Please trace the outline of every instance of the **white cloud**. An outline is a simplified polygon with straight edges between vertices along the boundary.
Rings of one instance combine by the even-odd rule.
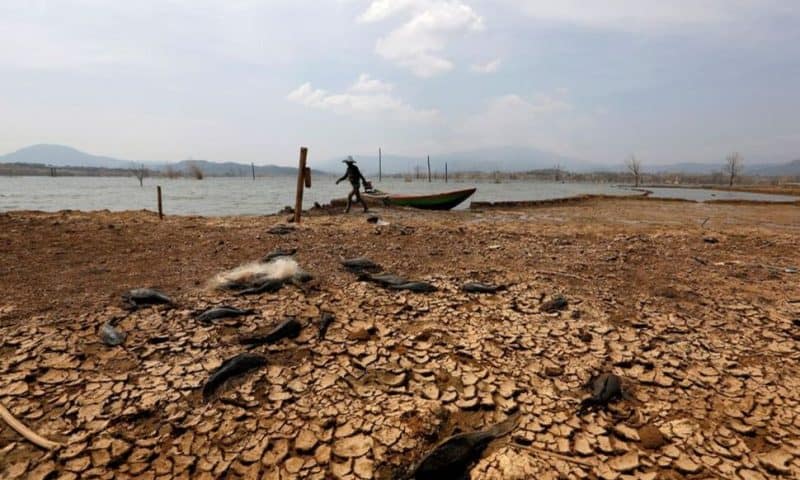
[[[425,1],[415,0],[374,0],[369,6],[357,19],[362,22],[374,22],[383,20],[399,13],[425,4]]]
[[[399,98],[391,94],[392,85],[372,78],[363,73],[354,84],[344,93],[330,93],[321,89],[315,89],[307,82],[288,94],[287,99],[291,101],[308,107],[331,111],[341,114],[374,114],[378,113],[391,114],[404,119],[424,120],[434,118],[437,114],[437,110],[424,110],[416,109]]]
[[[498,70],[502,59],[498,58],[483,64],[474,64],[471,66],[471,70],[476,73],[487,74],[494,73]]]
[[[387,93],[393,90],[393,85],[380,80],[371,78],[368,74],[361,74],[354,85],[352,85],[348,91],[356,93]]]
[[[431,77],[453,69],[453,62],[444,56],[445,47],[453,36],[484,30],[483,19],[469,6],[458,0],[375,0],[358,19],[363,22],[377,22],[402,14],[410,14],[410,18],[382,38],[377,41],[375,49],[380,56],[410,70],[419,77]]]

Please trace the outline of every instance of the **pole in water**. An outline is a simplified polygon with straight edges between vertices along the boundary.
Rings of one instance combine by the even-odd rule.
[[[162,193],[161,186],[157,186],[157,199],[158,209],[159,219],[163,219],[162,198]]]
[[[428,154],[427,159],[428,178],[429,184],[431,181],[431,174],[430,161],[430,157]]]
[[[382,154],[380,146],[379,149],[379,167],[378,171],[379,177],[379,182],[381,182],[382,178]]]
[[[299,224],[301,219],[303,193],[305,173],[308,147],[301,147],[300,152],[299,164],[297,181],[296,198],[294,214],[294,223]]]
[[[445,183],[447,183],[448,179],[448,169],[447,162],[445,162]]]
[[[255,170],[254,163],[251,163],[252,175],[253,180],[255,180]]]

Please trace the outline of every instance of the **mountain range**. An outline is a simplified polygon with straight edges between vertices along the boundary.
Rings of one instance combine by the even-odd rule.
[[[579,160],[535,148],[506,146],[506,147],[484,148],[430,156],[431,171],[443,173],[447,163],[448,172],[465,171],[476,171],[489,172],[496,171],[514,172],[552,168],[558,166],[566,170],[575,170],[595,167]],[[421,174],[427,175],[427,157],[418,157],[389,154],[382,154],[381,159],[381,172],[387,174],[415,174],[418,167]],[[353,159],[357,161],[362,171],[367,175],[378,175],[378,157],[377,152],[372,155],[353,155]],[[341,161],[345,156],[322,162],[322,169],[335,172],[344,170]]]
[[[171,170],[188,176],[196,165],[206,176],[247,176],[252,174],[252,168],[250,164],[231,162],[216,162],[190,159],[172,163],[164,162],[146,162],[120,159],[89,154],[68,146],[48,144],[39,144],[23,148],[0,157],[0,163],[40,164],[57,167],[85,167],[125,169],[139,168],[142,164],[146,169],[166,172]],[[256,165],[255,174],[261,176],[297,175],[297,168],[272,165]]]
[[[479,149],[461,152],[443,154],[430,157],[431,171],[442,173],[447,163],[448,172],[465,171],[490,172],[496,171],[507,172],[519,172],[549,169],[558,167],[562,170],[584,173],[593,172],[615,172],[626,171],[626,166],[622,160],[617,164],[600,164],[587,162],[538,149],[522,147],[497,147]],[[415,175],[417,167],[422,176],[427,175],[427,165],[428,157],[418,157],[383,154],[381,160],[381,171],[385,174],[402,174]],[[661,165],[649,164],[645,161],[641,163],[643,173],[664,173],[709,174],[722,171],[725,161],[711,163],[678,163]],[[800,159],[784,163],[769,163],[749,164],[745,158],[743,174],[767,176],[793,176],[800,175]],[[370,155],[352,155],[366,176],[376,176],[378,171],[378,154]],[[329,171],[344,171],[341,161],[345,156],[322,162],[322,169]]]
[[[552,168],[558,166],[562,169],[578,172],[601,171],[621,171],[625,169],[623,162],[615,165],[595,164],[535,148],[506,146],[471,150],[430,156],[432,172],[443,173],[447,163],[448,172],[467,171],[490,172],[494,171],[517,172]],[[186,175],[196,166],[207,176],[246,176],[251,174],[251,165],[237,162],[217,162],[190,159],[177,162],[142,162],[89,154],[68,146],[47,144],[38,144],[1,156],[0,163],[39,164],[58,167],[92,167],[130,169],[143,165],[149,169],[165,172],[174,171]],[[423,177],[427,172],[427,157],[383,154],[381,160],[381,169],[384,174],[416,174],[417,168]],[[723,165],[722,161],[714,163],[678,163],[666,165],[650,165],[643,161],[642,169],[646,173],[666,172],[696,174],[706,174],[722,170]],[[745,159],[744,174],[769,176],[800,175],[800,159],[785,163],[748,164]],[[378,152],[371,155],[353,155],[366,176],[376,176],[378,171]],[[256,175],[263,176],[295,175],[298,170],[294,167],[267,165],[255,166]],[[320,162],[316,174],[344,172],[344,166],[341,162],[345,155]]]

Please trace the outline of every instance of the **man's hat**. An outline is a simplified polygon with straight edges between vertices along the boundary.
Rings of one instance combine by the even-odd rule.
[[[343,163],[354,164],[357,162],[351,157],[353,156],[348,156],[347,159],[342,160]]]

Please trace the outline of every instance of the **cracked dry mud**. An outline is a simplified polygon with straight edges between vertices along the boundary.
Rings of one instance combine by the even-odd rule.
[[[764,479],[800,477],[800,273],[800,210],[797,206],[712,205],[605,199],[571,206],[506,211],[431,213],[387,209],[379,213],[390,225],[368,225],[364,216],[314,215],[283,236],[266,233],[283,217],[223,218],[172,217],[160,222],[148,212],[41,213],[19,212],[0,215],[0,399],[19,420],[65,447],[49,453],[35,447],[5,425],[0,426],[0,478],[316,478],[385,479],[401,477],[441,439],[455,432],[483,428],[520,411],[517,429],[492,443],[470,472],[474,479],[579,478],[625,479],[688,478]],[[280,248],[295,248],[298,263],[316,277],[312,284],[246,298],[203,288],[212,275]],[[243,351],[238,337],[270,327],[289,314],[307,325],[297,338],[251,350],[267,357],[267,365],[227,384],[209,403],[202,400],[202,384],[223,361]],[[358,280],[340,266],[340,259],[364,255],[400,275],[431,282],[439,291],[426,294],[390,291]],[[630,397],[602,410],[576,414],[588,378],[602,370],[619,374]],[[151,306],[126,315],[118,297],[125,289],[155,285],[175,298],[177,307]],[[195,314],[219,303],[254,309],[257,314],[202,324]],[[121,347],[102,345],[97,329],[113,318],[128,335]],[[469,280],[510,286],[493,295],[463,293],[460,286]],[[318,339],[316,324],[324,310],[336,315],[324,339]],[[540,306],[560,294],[568,301],[564,309],[545,314]]]

